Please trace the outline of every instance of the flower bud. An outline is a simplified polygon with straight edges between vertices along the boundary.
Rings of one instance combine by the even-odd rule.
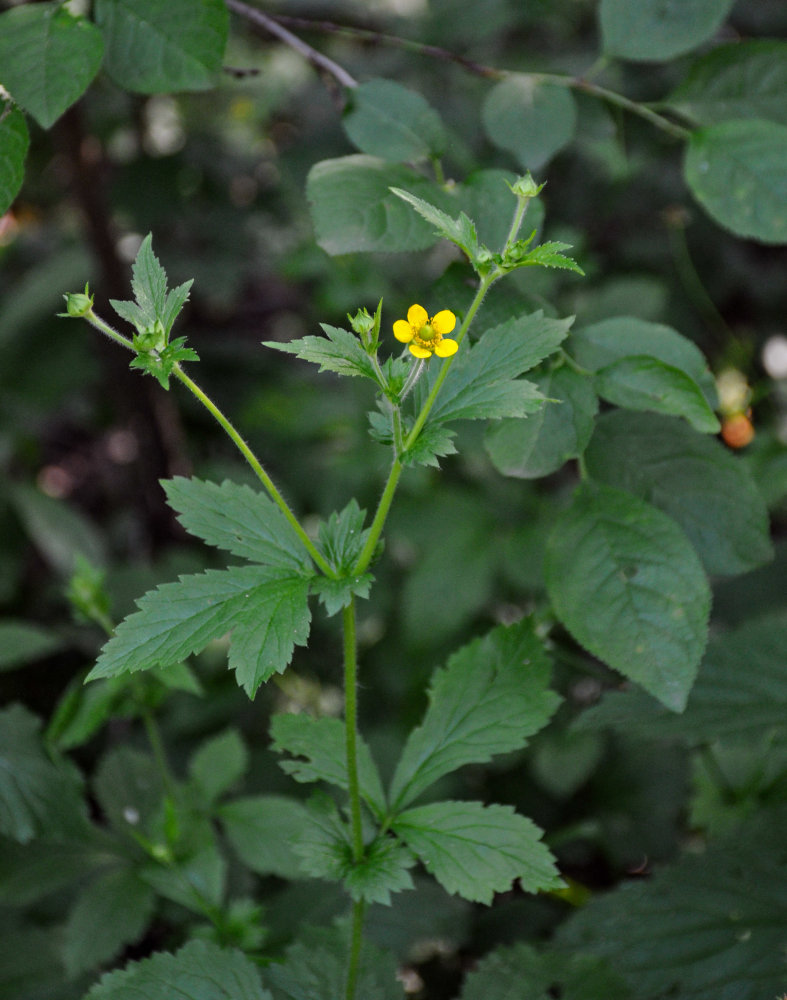
[[[543,188],[545,184],[537,185],[529,172],[527,174],[518,178],[511,186],[512,192],[519,197],[531,199],[537,196]]]
[[[73,293],[65,294],[64,298],[66,302],[66,313],[61,315],[77,318],[83,317],[89,314],[92,310],[94,302],[94,298],[89,293],[89,288],[86,283],[84,293]]]

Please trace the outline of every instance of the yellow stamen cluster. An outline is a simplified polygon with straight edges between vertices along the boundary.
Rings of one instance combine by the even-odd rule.
[[[426,359],[434,354],[442,358],[451,357],[458,349],[458,342],[445,336],[453,330],[456,324],[456,316],[449,310],[442,310],[431,319],[422,305],[414,304],[408,309],[407,320],[397,320],[393,325],[394,336],[401,342],[408,344],[410,352],[419,359]]]

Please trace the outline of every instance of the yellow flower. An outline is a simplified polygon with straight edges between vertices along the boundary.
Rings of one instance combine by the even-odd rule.
[[[393,325],[394,336],[401,342],[409,345],[410,352],[419,359],[426,359],[435,354],[442,358],[451,357],[458,349],[458,342],[445,336],[455,328],[456,316],[450,310],[442,310],[430,319],[425,309],[417,303],[408,308],[407,320],[397,320]]]

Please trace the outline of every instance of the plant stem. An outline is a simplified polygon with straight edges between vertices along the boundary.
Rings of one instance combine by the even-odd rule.
[[[441,388],[450,370],[454,356],[445,360],[436,381],[423,405],[405,442],[405,450],[409,449],[414,443],[421,431],[435,402]],[[502,275],[497,271],[493,271],[483,277],[475,296],[466,314],[455,339],[460,345],[491,284]]]
[[[132,341],[122,335],[97,315],[91,310],[83,316],[88,323],[117,343],[131,351],[135,351]]]
[[[362,931],[365,907],[364,900],[353,902],[351,938],[345,995],[345,1000],[354,1000],[360,967],[360,958],[362,942]]]
[[[357,863],[363,858],[363,841],[361,819],[361,807],[358,774],[357,745],[357,653],[356,630],[355,599],[354,594],[343,611],[345,713],[345,740],[351,825],[353,860]]]
[[[335,579],[336,573],[316,547],[291,510],[273,482],[253,452],[230,421],[223,413],[189,376],[176,364],[171,371],[192,393],[214,417],[240,451],[267,491],[272,500],[276,503],[298,536],[316,564],[325,575]]]
[[[350,575],[358,575],[365,572],[372,558],[393,499],[403,467],[397,456],[394,460],[373,520],[366,543],[352,570]]]

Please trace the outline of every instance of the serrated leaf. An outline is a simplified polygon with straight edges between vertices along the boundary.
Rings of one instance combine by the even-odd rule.
[[[559,933],[559,946],[571,952],[580,951],[605,958],[642,996],[678,996],[683,1000],[759,1000],[763,997],[780,996],[784,991],[785,964],[783,946],[787,933],[787,883],[773,873],[782,871],[787,861],[778,813],[772,820],[780,834],[763,843],[758,837],[738,834],[731,843],[696,854],[689,854],[649,879],[629,881],[616,890],[598,897],[566,923]]]
[[[538,170],[571,141],[576,129],[577,114],[574,100],[567,88],[540,82],[530,75],[510,74],[489,92],[482,109],[482,122],[488,138],[498,147],[513,153],[523,168]]]
[[[445,130],[438,114],[421,95],[392,80],[374,79],[359,85],[350,92],[348,107],[343,117],[342,124],[349,138],[362,153],[397,162],[417,162],[431,156],[441,156],[446,142]]]
[[[321,576],[315,577],[311,582],[311,593],[316,595],[324,607],[329,617],[334,615],[349,605],[354,595],[363,599],[368,598],[371,585],[374,579],[372,575],[368,573],[344,577],[337,579]]]
[[[643,355],[625,357],[598,371],[594,380],[594,386],[599,395],[607,401],[624,408],[639,411],[643,410],[683,417],[700,433],[717,433],[720,428],[719,421],[708,405],[698,384],[682,371],[655,358]]]
[[[303,871],[314,877],[342,882],[353,900],[390,905],[391,893],[414,887],[408,870],[415,864],[415,858],[401,843],[391,836],[378,837],[364,847],[364,855],[361,861],[354,861],[349,829],[342,820],[334,803],[329,799],[323,802],[313,802],[309,804],[307,821],[293,848],[300,857]]]
[[[696,553],[678,525],[666,515],[633,495],[589,482],[579,487],[569,507],[559,515],[547,543],[545,570],[548,594],[557,615],[574,637],[594,655],[632,679],[674,711],[683,711],[705,646],[711,599],[709,586]]]
[[[509,627],[499,626],[483,637],[472,641],[450,657],[446,668],[436,671],[430,684],[429,705],[422,723],[409,735],[392,781],[389,797],[393,813],[412,802],[439,778],[465,764],[489,762],[494,755],[522,748],[531,736],[546,724],[561,699],[549,689],[550,665],[541,641],[535,635],[532,622],[526,619]]]
[[[214,86],[221,68],[227,38],[229,22],[228,11],[222,0],[167,0],[166,4],[155,0],[95,0],[95,19],[105,39],[107,71],[122,88],[142,93],[203,90]]]
[[[591,379],[577,373],[566,365],[556,369],[544,371],[533,381],[548,402],[539,410],[523,419],[504,420],[489,426],[485,438],[485,447],[495,467],[504,475],[528,479],[539,478],[550,474],[558,469],[567,461],[583,453],[593,432],[598,403]]]
[[[434,423],[427,423],[412,446],[401,457],[402,465],[407,466],[419,464],[439,468],[439,458],[458,453],[454,441],[456,432],[442,424]]]
[[[670,327],[629,316],[617,316],[573,331],[565,348],[583,368],[595,372],[627,357],[638,355],[652,357],[683,372],[699,385],[709,406],[715,408],[718,404],[715,382],[704,356],[695,344]]]
[[[680,716],[670,713],[637,691],[608,693],[598,705],[584,712],[574,724],[580,729],[589,730],[610,726],[649,739],[679,739],[691,746],[707,744],[717,740],[750,743],[763,736],[777,744],[787,744],[787,676],[784,669],[784,651],[787,647],[787,618],[781,614],[749,622],[735,630],[718,634],[711,639],[685,710]]]
[[[324,781],[348,790],[344,724],[338,719],[325,717],[315,718],[306,715],[280,714],[274,716],[271,722],[272,749],[307,760],[282,760],[279,765],[298,782]],[[385,815],[386,802],[379,774],[368,747],[363,740],[358,740],[358,773],[361,796],[378,818]]]
[[[151,324],[163,314],[167,296],[167,277],[166,272],[152,249],[152,236],[149,232],[141,244],[132,267],[132,289],[137,303],[147,322]]]
[[[453,364],[430,415],[430,422],[445,422],[449,420],[495,418],[526,415],[537,411],[544,403],[542,395],[532,383],[516,378],[554,352],[566,337],[572,320],[558,320],[545,317],[540,311],[527,316],[518,317],[486,331],[472,348],[459,354]],[[423,399],[437,376],[437,366],[415,389]]]
[[[479,802],[439,802],[414,808],[399,814],[391,828],[424,863],[427,869],[449,893],[455,893],[469,900],[490,904],[494,893],[508,891],[515,880],[519,880],[523,889],[530,892],[563,886],[551,854],[540,840],[542,833],[529,819],[515,813],[511,807],[502,805],[485,806]]]
[[[29,135],[24,115],[16,108],[5,103],[0,110],[0,215],[4,214],[12,204],[22,185],[24,178],[24,166],[29,144]],[[0,15],[0,25],[2,22],[2,15]]]
[[[309,570],[310,562],[302,543],[277,506],[267,496],[246,486],[226,480],[219,485],[194,478],[177,477],[171,480],[161,482],[170,505],[177,513],[179,521],[186,530],[207,542],[243,558],[275,567],[301,572]]]
[[[320,365],[319,371],[332,371],[341,375],[367,377],[377,381],[376,373],[371,359],[354,333],[325,324],[321,324],[326,337],[309,336],[287,343],[272,341],[264,341],[262,345],[283,352],[293,354],[297,357]]]
[[[366,512],[359,507],[357,501],[353,498],[341,512],[333,512],[326,521],[321,521],[317,531],[322,552],[331,565],[340,573],[351,569],[361,552],[368,536],[368,531],[363,530]]]
[[[309,928],[299,934],[298,941],[288,948],[284,962],[270,964],[265,971],[265,979],[276,989],[276,1000],[336,1000],[346,995],[347,961],[350,945],[349,929],[343,927]],[[364,941],[361,947],[355,995],[361,1000],[403,1000],[403,989],[397,978],[397,962],[392,954]]]
[[[189,1000],[273,1000],[270,992],[262,987],[257,969],[253,962],[239,951],[222,949],[213,943],[205,941],[191,941],[174,954],[163,952],[139,962],[130,962],[123,970],[105,974],[83,1000],[137,1000],[144,996],[146,1000],[171,1000],[174,995],[188,996]]]
[[[405,188],[433,201],[441,200],[440,189],[413,170],[365,155],[354,155],[317,163],[310,171],[307,181],[307,194],[318,244],[331,255],[361,252],[392,252],[421,250],[433,245],[437,239],[431,227],[390,191],[392,187]]]
[[[562,251],[572,248],[570,244],[554,241],[548,241],[531,248],[517,261],[515,253],[504,258],[504,264],[511,267],[532,266],[539,266],[569,270],[584,275],[583,269],[571,258],[565,255]],[[517,249],[515,244],[513,250]]]
[[[468,256],[473,262],[479,249],[478,239],[474,222],[462,211],[456,219],[452,217],[431,203],[414,195],[408,191],[392,186],[391,192],[412,206],[421,217],[434,226],[436,235],[449,240],[464,250]]]
[[[727,121],[694,131],[689,139],[684,166],[685,179],[694,196],[717,223],[739,236],[770,244],[787,243],[787,126],[763,120]]]
[[[453,200],[475,224],[480,242],[494,250],[501,250],[509,233],[517,201],[511,191],[511,186],[517,179],[517,173],[493,168],[475,171],[460,185],[454,186],[450,192]],[[543,224],[544,210],[542,200],[537,197],[528,202],[524,219],[528,229],[540,230]],[[491,298],[484,303],[485,312],[493,302]]]
[[[667,60],[692,50],[713,36],[726,18],[735,0],[682,0],[678,4],[665,3],[660,0],[602,0],[599,10],[600,25],[604,52],[608,55],[636,61],[658,61]]]
[[[197,790],[201,801],[206,804],[212,803],[230,789],[244,774],[248,766],[248,751],[239,732],[235,729],[227,729],[202,743],[189,762],[189,777]]]
[[[44,748],[40,735],[41,721],[19,703],[0,711],[0,833],[23,843],[40,834],[56,835],[84,831],[84,821],[81,782],[76,771],[57,759],[50,759]]]
[[[668,97],[667,102],[670,107],[699,124],[711,124],[723,121],[750,119],[765,119],[787,125],[787,42],[763,39],[740,41],[715,47],[692,64],[686,77]]]
[[[509,947],[500,947],[482,958],[467,976],[459,1000],[523,1000],[523,984],[527,984],[526,1000],[546,1000],[558,994],[562,1000],[629,1000],[633,995],[622,979],[612,972],[603,960],[583,954],[567,956],[550,952],[537,952],[530,944],[520,942]]]
[[[88,679],[147,669],[152,666],[176,663],[204,648],[211,641],[231,632],[229,667],[235,671],[238,682],[251,698],[261,683],[288,666],[295,645],[304,645],[308,636],[310,617],[307,601],[309,580],[278,568],[250,566],[181,577],[178,583],[165,584],[137,601],[140,610],[127,618],[105,646]]]
[[[133,944],[141,937],[152,915],[156,901],[154,891],[139,879],[138,875],[130,867],[114,867],[97,875],[90,884],[83,888],[67,919],[63,947],[64,963],[70,978],[109,962],[125,945]]]
[[[715,574],[744,573],[761,565],[772,557],[767,510],[745,464],[734,456],[717,441],[695,433],[682,422],[672,418],[644,414],[610,413],[600,418],[586,455],[587,469],[594,478],[610,486],[635,494],[669,514],[684,530],[698,552],[708,572]]]
[[[256,795],[241,798],[222,804],[218,810],[218,816],[228,840],[244,864],[258,874],[290,879],[302,877],[303,873],[298,857],[292,848],[301,835],[308,821],[309,815],[304,804],[294,799],[277,795]]]
[[[42,128],[49,128],[84,92],[99,70],[103,52],[102,36],[93,24],[84,18],[74,18],[60,2],[21,5],[0,15],[0,65],[2,69],[2,83],[18,104],[32,115]]]

